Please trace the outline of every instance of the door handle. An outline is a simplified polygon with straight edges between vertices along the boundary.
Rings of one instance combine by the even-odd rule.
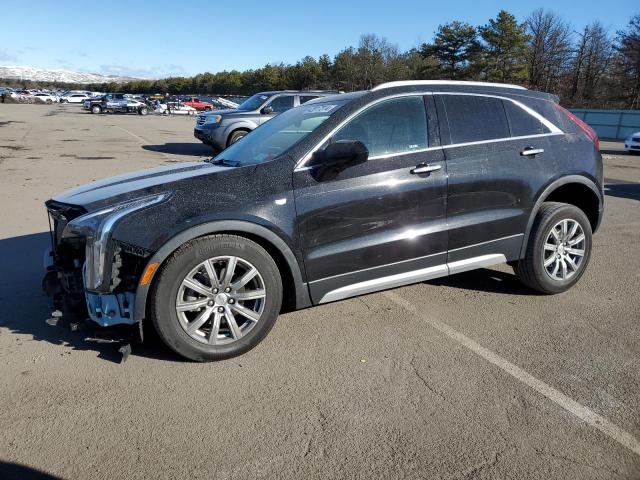
[[[410,174],[415,174],[428,173],[439,170],[443,167],[440,165],[421,164],[410,170]]]
[[[527,147],[522,151],[519,153],[523,156],[534,156],[539,154],[544,153],[544,149],[541,148]]]

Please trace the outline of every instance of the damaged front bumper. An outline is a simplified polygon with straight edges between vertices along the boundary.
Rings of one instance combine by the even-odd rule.
[[[135,318],[135,294],[140,276],[150,254],[143,249],[115,240],[112,235],[113,229],[119,219],[132,212],[164,200],[165,193],[141,198],[93,212],[87,213],[80,207],[62,204],[52,201],[47,202],[47,208],[54,225],[50,227],[52,246],[44,255],[45,276],[43,280],[43,289],[53,299],[54,307],[61,315],[74,321],[91,320],[101,327],[111,327],[121,325],[133,325],[138,323]]]

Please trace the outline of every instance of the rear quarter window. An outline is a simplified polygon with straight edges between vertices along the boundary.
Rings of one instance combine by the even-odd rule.
[[[511,134],[513,137],[542,134],[550,132],[548,128],[544,125],[536,118],[517,105],[510,101],[506,100],[503,102],[510,128]]]
[[[497,98],[468,95],[441,95],[444,104],[451,137],[451,143],[456,144],[490,140],[510,137],[509,125],[502,100]]]

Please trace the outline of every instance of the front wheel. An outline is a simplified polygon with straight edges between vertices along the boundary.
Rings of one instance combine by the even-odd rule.
[[[143,116],[148,114],[148,109],[145,107],[143,107],[139,109],[138,112],[139,115],[143,115]]]
[[[242,138],[248,134],[249,133],[245,130],[237,130],[232,133],[229,137],[227,144],[227,146],[229,146],[240,140]]]
[[[525,257],[517,262],[514,269],[519,279],[526,285],[533,289],[546,294],[554,294],[564,292],[577,283],[583,274],[589,262],[592,245],[592,235],[591,224],[583,211],[572,205],[553,202],[545,202],[541,207],[535,219],[527,245]]]
[[[233,235],[213,235],[195,239],[185,244],[170,256],[155,279],[150,296],[150,316],[161,339],[173,350],[184,357],[198,361],[220,360],[242,354],[256,346],[268,333],[273,326],[280,310],[282,299],[282,281],[276,264],[269,254],[258,244],[245,238]]]
[[[91,107],[91,112],[95,114],[98,114],[102,112],[102,108],[98,105],[95,105]]]

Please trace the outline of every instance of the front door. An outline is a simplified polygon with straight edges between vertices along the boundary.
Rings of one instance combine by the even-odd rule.
[[[299,232],[312,301],[322,303],[446,274],[447,237],[445,204],[447,184],[446,166],[442,149],[429,143],[427,107],[432,98],[415,95],[383,100],[369,107],[349,121],[326,143],[341,140],[359,140],[367,146],[370,158],[364,163],[345,169],[333,179],[324,181],[318,179],[314,168],[303,168],[293,173]]]

